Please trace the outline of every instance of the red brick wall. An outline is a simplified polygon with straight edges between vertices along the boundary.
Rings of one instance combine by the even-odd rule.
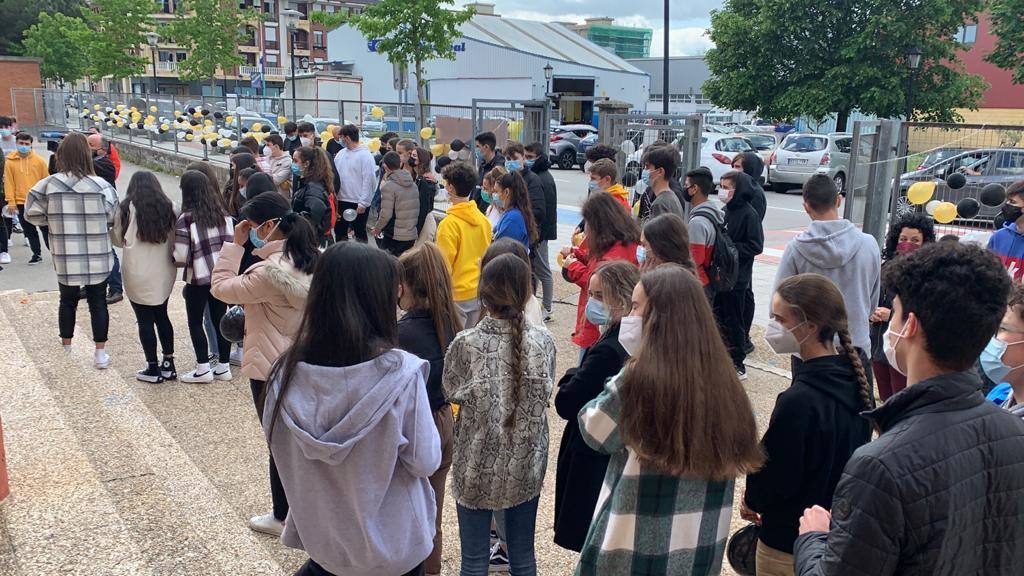
[[[39,70],[40,59],[30,58],[0,56],[0,115],[10,116],[16,114],[20,126],[30,126],[36,124],[35,112],[37,108],[42,115],[42,103],[33,103],[33,99],[40,96],[27,90],[19,90],[12,93],[12,89],[19,88],[43,88]],[[12,97],[17,99],[15,107]]]
[[[1011,72],[997,67],[985,61],[984,57],[995,47],[996,37],[990,30],[990,24],[987,13],[980,15],[977,31],[976,43],[967,50],[959,52],[958,56],[963,60],[967,73],[980,75],[991,85],[984,94],[980,108],[1004,108],[1009,109],[1024,108],[1024,85],[1013,85]]]

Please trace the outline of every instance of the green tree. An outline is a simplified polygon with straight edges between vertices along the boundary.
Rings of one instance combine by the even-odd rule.
[[[24,54],[24,47],[22,43],[23,34],[37,22],[40,14],[54,14],[59,13],[74,16],[80,15],[81,9],[84,5],[84,0],[1,0],[0,8],[0,55],[19,55]]]
[[[119,86],[119,80],[144,74],[149,60],[140,54],[140,47],[146,44],[144,34],[154,28],[151,15],[159,9],[155,0],[92,0],[92,9],[84,12],[85,20],[91,30],[85,45],[89,61],[89,75],[96,80],[110,76],[115,86]]]
[[[851,110],[883,117],[899,117],[905,114],[909,74],[905,56],[910,48],[917,45],[922,53],[920,68],[914,76],[915,118],[936,121],[953,121],[961,119],[955,108],[976,108],[986,84],[980,77],[966,74],[955,53],[962,46],[953,39],[956,31],[984,8],[986,0],[923,0],[909,3],[902,0],[727,0],[722,10],[712,11],[710,35],[716,46],[704,56],[714,77],[704,83],[703,94],[718,106],[730,109],[755,111],[764,118],[785,119],[807,116],[819,120],[836,113],[838,129],[844,130]]]
[[[25,31],[24,47],[26,55],[42,58],[40,71],[43,78],[55,80],[62,86],[67,83],[72,84],[86,75],[89,64],[84,46],[89,36],[89,29],[80,18],[58,13],[40,13],[38,22]]]
[[[360,14],[350,16],[340,14],[314,13],[312,18],[331,29],[346,23],[355,27],[366,39],[377,40],[376,50],[384,54],[392,64],[403,64],[414,71],[418,101],[417,124],[421,127],[425,126],[427,114],[426,81],[424,77],[424,62],[436,59],[455,59],[453,43],[461,35],[460,26],[474,15],[471,9],[454,10],[454,0],[381,0],[369,6]]]
[[[985,57],[987,61],[1013,73],[1013,82],[1017,84],[1024,84],[1024,16],[1024,0],[991,0],[989,7],[989,17],[992,26],[991,30],[997,37],[996,45],[992,52]]]
[[[187,59],[179,64],[179,75],[183,80],[210,80],[211,95],[215,89],[217,69],[227,72],[246,60],[238,54],[238,44],[244,39],[246,23],[261,18],[254,10],[240,10],[238,0],[184,0],[177,3],[177,9],[174,20],[168,27],[168,37],[181,47],[190,50]]]

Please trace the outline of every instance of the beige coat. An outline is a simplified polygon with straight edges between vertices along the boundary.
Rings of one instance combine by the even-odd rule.
[[[268,165],[268,172],[278,190],[287,199],[291,198],[292,171],[291,169],[292,159],[290,155],[286,153],[277,158],[269,155],[265,157]]]
[[[266,380],[274,363],[292,344],[300,326],[312,276],[294,268],[284,253],[285,240],[276,240],[252,252],[263,260],[252,265],[242,274],[237,274],[244,251],[244,247],[231,243],[224,244],[212,275],[212,295],[228,304],[242,304],[245,310],[245,329],[242,374],[251,379]]]
[[[129,204],[129,221],[127,230],[123,230],[120,210],[115,214],[113,227],[110,231],[110,237],[114,246],[122,248],[121,267],[125,294],[132,303],[153,306],[162,304],[168,300],[175,281],[176,269],[172,254],[175,235],[174,226],[170,228],[168,236],[164,242],[157,244],[141,241],[138,237],[137,221],[134,205]]]
[[[392,172],[381,185],[381,202],[380,213],[375,227],[384,231],[384,235],[398,241],[409,241],[418,239],[418,231],[416,227],[419,214],[419,193],[418,188],[407,170],[400,169]],[[394,222],[392,232],[384,229],[393,218]]]

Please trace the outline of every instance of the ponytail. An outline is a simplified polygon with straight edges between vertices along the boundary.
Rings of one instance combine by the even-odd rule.
[[[290,211],[281,217],[279,227],[286,236],[285,253],[295,268],[307,274],[312,273],[317,260],[320,255],[318,238],[315,230],[310,222],[299,213]]]
[[[864,367],[859,354],[853,345],[849,331],[845,329],[837,331],[841,347],[853,366],[859,385],[859,393],[865,410],[873,410],[875,405],[870,385],[868,381]]]

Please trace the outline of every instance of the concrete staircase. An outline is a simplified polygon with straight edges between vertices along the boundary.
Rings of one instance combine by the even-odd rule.
[[[93,367],[89,316],[84,301],[79,309],[73,353],[64,354],[57,336],[57,294],[14,291],[0,294],[0,333],[5,334],[0,363],[0,402],[12,494],[0,508],[0,576],[52,574],[73,575],[168,574],[291,574],[306,556],[283,547],[275,539],[250,532],[247,517],[268,511],[270,502],[266,476],[266,449],[255,415],[247,381],[237,374],[234,381],[202,385],[170,383],[155,386],[135,381],[134,372],[144,363],[137,340],[134,316],[127,301],[110,306],[112,368],[101,372]],[[192,358],[181,300],[176,289],[172,304],[179,371],[190,370]]]

